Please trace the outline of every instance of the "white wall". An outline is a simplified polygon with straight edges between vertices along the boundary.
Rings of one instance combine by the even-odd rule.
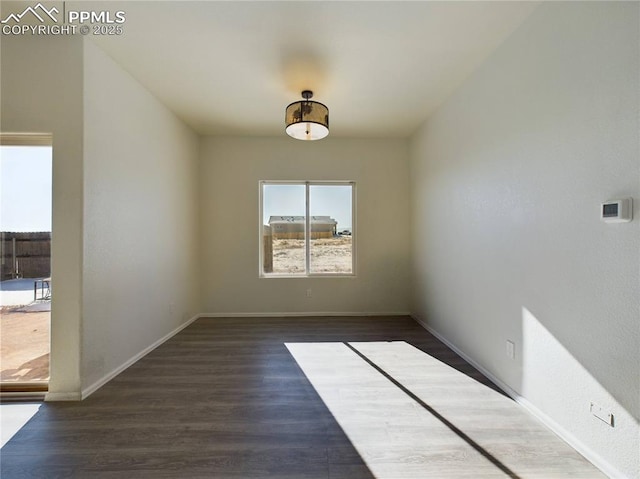
[[[640,359],[639,235],[640,231],[639,4],[606,2],[544,3],[437,112],[411,139],[413,310],[418,317],[510,388],[565,432],[565,436],[616,477],[639,477]],[[637,215],[631,224],[605,224],[599,218],[600,203],[608,199],[633,196]],[[614,429],[589,414],[590,400],[615,413]],[[508,359],[505,352],[506,339],[516,343],[516,360]]]
[[[199,140],[197,136],[94,44],[86,41],[84,53],[84,267],[82,387],[90,391],[129,360],[172,331],[201,310],[198,293],[198,230],[197,177]]]
[[[82,274],[83,112],[82,40],[76,37],[24,36],[2,35],[1,48],[2,67],[0,71],[0,132],[51,133],[53,141],[52,242],[52,278],[55,296],[52,306],[49,396],[69,399],[80,398],[80,382]]]
[[[409,275],[408,152],[406,140],[349,140],[330,138],[311,143],[283,138],[205,138],[202,143],[200,192],[202,235],[202,276],[204,311],[208,313],[310,313],[386,313],[407,312],[409,307]],[[357,277],[353,278],[258,278],[259,237],[258,184],[259,180],[355,180],[357,195],[356,218]],[[312,298],[305,297],[307,288],[312,288]]]

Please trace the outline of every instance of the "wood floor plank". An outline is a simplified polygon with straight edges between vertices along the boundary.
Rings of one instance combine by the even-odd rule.
[[[201,318],[108,383],[82,403],[45,403],[31,421],[6,444],[1,453],[0,474],[3,478],[236,478],[321,479],[482,478],[515,477],[519,479],[601,478],[605,476],[526,413],[483,376],[409,317],[315,317],[307,318]],[[501,470],[422,405],[420,400],[451,421],[490,456],[509,465]],[[351,344],[401,383],[401,389],[346,346]],[[287,344],[300,344],[301,357],[296,361]],[[312,345],[321,345],[328,354],[315,354]]]

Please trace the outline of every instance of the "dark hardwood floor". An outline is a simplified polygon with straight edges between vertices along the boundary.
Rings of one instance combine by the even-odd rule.
[[[533,477],[543,479],[604,477],[594,467],[528,415],[462,359],[408,317],[324,318],[249,318],[199,319],[82,402],[45,403],[29,423],[7,443],[1,452],[0,473],[3,479],[32,478],[350,478],[392,478]],[[452,396],[446,382],[465,388],[465,397],[452,397],[453,409],[440,407],[433,391]],[[425,368],[424,374],[414,369],[404,377],[400,370],[406,356],[407,368]],[[395,349],[384,348],[387,341],[401,341]],[[475,417],[479,401],[489,405]],[[482,422],[490,407],[490,421]]]

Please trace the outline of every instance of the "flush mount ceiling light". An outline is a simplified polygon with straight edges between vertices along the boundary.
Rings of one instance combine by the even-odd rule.
[[[312,91],[306,90],[301,93],[304,100],[295,102],[287,106],[285,115],[286,133],[293,138],[303,140],[316,140],[324,138],[329,134],[329,113],[328,109],[324,104],[309,100],[314,95]]]

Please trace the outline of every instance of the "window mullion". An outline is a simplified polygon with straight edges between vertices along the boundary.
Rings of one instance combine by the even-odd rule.
[[[310,275],[310,237],[311,233],[310,220],[310,206],[309,202],[310,194],[309,182],[305,182],[305,271],[306,275]]]

